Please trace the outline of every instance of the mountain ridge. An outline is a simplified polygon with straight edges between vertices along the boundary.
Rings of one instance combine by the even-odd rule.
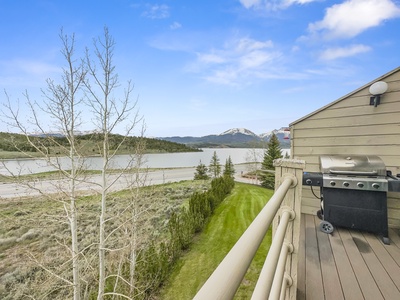
[[[245,128],[232,128],[219,134],[213,134],[199,137],[187,136],[158,137],[158,139],[184,144],[191,147],[204,148],[217,147],[238,148],[242,147],[245,148],[249,147],[254,148],[265,148],[269,140],[273,133],[276,135],[281,145],[281,148],[285,149],[290,148],[290,139],[288,139],[288,130],[283,126],[282,128],[273,130],[269,132],[263,133],[258,135],[251,131]]]

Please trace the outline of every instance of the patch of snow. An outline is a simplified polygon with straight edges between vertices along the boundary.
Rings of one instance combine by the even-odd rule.
[[[260,134],[259,136],[262,138],[268,137],[272,135],[273,134],[278,135],[276,134],[282,133],[280,134],[285,134],[285,132],[287,128],[288,127],[282,127],[279,129],[275,129],[271,131],[264,133]]]
[[[244,128],[232,128],[234,129],[230,129],[220,134],[221,135],[225,135],[230,134],[234,135],[239,133],[241,134],[253,136],[257,136],[256,134],[249,130]]]

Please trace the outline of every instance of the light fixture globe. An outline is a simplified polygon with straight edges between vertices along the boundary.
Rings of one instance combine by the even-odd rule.
[[[386,82],[382,81],[377,81],[379,82],[376,82],[370,86],[369,91],[372,95],[372,97],[370,97],[370,105],[372,105],[375,107],[377,107],[380,103],[381,99],[381,95],[386,92],[388,88],[388,84]]]
[[[370,86],[369,91],[372,95],[381,95],[386,92],[388,88],[388,84],[386,82],[382,81],[377,81],[379,82],[376,82]]]

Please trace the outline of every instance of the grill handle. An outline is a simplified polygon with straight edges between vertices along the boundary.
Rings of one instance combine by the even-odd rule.
[[[353,171],[349,170],[347,171],[339,170],[341,171],[335,170],[330,169],[330,173],[334,174],[338,174],[340,175],[344,174],[349,175],[367,175],[369,176],[374,175],[378,175],[378,172],[374,170],[375,171]]]

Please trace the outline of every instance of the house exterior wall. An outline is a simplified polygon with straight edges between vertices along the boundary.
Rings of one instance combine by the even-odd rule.
[[[356,154],[377,155],[381,157],[389,170],[396,174],[400,174],[400,67],[374,81],[385,81],[388,85],[388,91],[381,97],[381,104],[377,107],[369,106],[369,87],[373,82],[311,114],[291,124],[291,157],[307,161],[305,171],[319,172],[319,156],[329,154]],[[388,210],[389,226],[400,228],[400,193],[388,193]],[[308,214],[315,214],[320,207],[320,201],[312,193],[310,187],[303,187],[302,212]],[[319,189],[314,186],[314,191],[319,195]]]

